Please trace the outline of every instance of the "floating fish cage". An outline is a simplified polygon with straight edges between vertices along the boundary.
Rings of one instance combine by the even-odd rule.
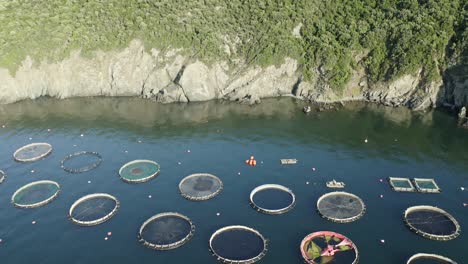
[[[268,241],[261,233],[254,229],[249,227],[238,225],[227,226],[220,229],[213,233],[209,241],[209,246],[213,256],[217,258],[217,260],[223,263],[248,264],[257,262],[266,255],[268,245]]]
[[[446,257],[434,254],[419,253],[414,255],[407,261],[407,264],[424,264],[428,263],[439,264],[457,264],[456,262]]]
[[[437,184],[434,179],[428,179],[418,178],[414,178],[414,183],[418,191],[424,193],[439,193],[442,191],[441,190]]]
[[[81,173],[89,171],[98,167],[102,163],[102,158],[100,154],[96,152],[86,151],[80,151],[67,155],[61,162],[61,168],[70,173]]]
[[[308,235],[302,240],[300,247],[301,254],[305,262],[309,264],[331,263],[342,264],[357,264],[359,261],[359,253],[357,248],[351,240],[341,234],[329,231],[318,231],[320,232],[315,232]]]
[[[281,214],[285,213],[289,211],[294,207],[296,203],[296,199],[294,193],[288,188],[284,186],[276,184],[266,184],[254,188],[250,194],[250,205],[259,212],[267,214]]]
[[[0,170],[0,183],[3,183],[6,178],[6,173],[4,171]]]
[[[317,204],[317,208],[319,212],[322,217],[333,222],[340,223],[347,223],[355,221],[361,218],[365,213],[366,208],[364,203],[361,198],[353,194],[345,192],[331,192],[323,195],[318,199]]]
[[[210,199],[218,195],[223,189],[223,183],[219,178],[214,175],[206,173],[199,173],[195,174],[192,174],[184,178],[179,184],[179,190],[182,196],[188,200],[197,201],[202,201]]]
[[[410,179],[406,178],[393,177],[389,177],[389,182],[393,190],[399,192],[415,192],[416,190],[412,183],[411,183]]]
[[[445,211],[439,208],[431,206],[414,206],[405,210],[404,216],[404,220],[406,224],[412,231],[421,236],[432,240],[445,241],[454,239],[460,235],[461,229],[460,225],[454,217]]]
[[[47,143],[33,143],[24,146],[16,150],[13,155],[14,159],[15,160],[19,162],[31,162],[39,160],[44,158],[49,155],[52,151],[52,145],[51,145]]]
[[[119,200],[113,196],[109,194],[103,193],[94,193],[82,197],[73,203],[69,210],[69,219],[74,223],[83,226],[92,226],[100,224],[105,222],[112,218],[117,212],[120,206]]]
[[[16,191],[14,193],[11,198],[11,201],[13,205],[19,208],[34,208],[43,206],[49,203],[55,199],[59,195],[60,191],[60,186],[57,182],[46,180],[32,182],[23,186]]]
[[[154,161],[148,160],[135,160],[130,162],[129,162],[122,166],[119,171],[120,178],[124,181],[130,183],[141,183],[146,182],[154,178],[159,174],[160,170],[160,165]]]
[[[143,245],[149,248],[157,250],[169,250],[177,248],[185,244],[193,237],[195,230],[195,226],[188,217],[178,213],[169,212],[165,212],[153,216],[143,223],[139,230],[138,239]]]

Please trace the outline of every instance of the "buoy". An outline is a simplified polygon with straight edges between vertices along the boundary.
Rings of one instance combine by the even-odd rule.
[[[32,140],[31,136],[30,138],[29,136],[29,140]]]
[[[0,239],[0,243],[4,242],[2,241],[4,240]]]
[[[256,166],[257,162],[254,157],[255,156],[251,156],[250,159],[249,159],[245,161],[247,165],[252,166]]]
[[[383,198],[385,196],[381,194],[380,197],[381,198]]]
[[[2,124],[2,128],[5,128],[7,126],[3,125]]]
[[[75,145],[74,143],[73,147],[77,147],[76,143]]]
[[[34,219],[32,222],[33,225],[37,223],[36,222]]]
[[[103,239],[107,241],[108,239],[108,237],[106,237]]]
[[[183,164],[179,161],[178,164],[179,165]]]
[[[368,139],[367,138],[363,141],[366,143],[368,143]]]
[[[148,195],[148,198],[152,198],[152,195]]]
[[[381,182],[383,182],[383,179],[378,180]]]
[[[263,164],[263,161],[259,162],[262,164]]]
[[[466,189],[464,187],[460,187],[461,191],[464,191]]]
[[[316,171],[316,168],[314,167],[311,169],[314,171]]]
[[[31,170],[31,173],[34,173],[35,171],[36,170]]]
[[[92,181],[88,181],[88,184],[92,183],[90,182]]]
[[[140,140],[138,140],[138,143],[142,143],[142,141]]]
[[[188,153],[192,152],[189,150],[191,149],[187,150],[187,154]]]
[[[238,171],[238,175],[241,175],[240,171],[239,173]]]
[[[110,236],[112,235],[112,232],[108,231],[110,232],[107,232],[107,235]]]
[[[79,135],[82,137],[84,137],[84,134]]]
[[[307,180],[306,185],[309,185],[309,182]]]
[[[379,241],[383,244],[386,242],[384,241],[386,240],[382,239]]]
[[[217,216],[221,216],[220,215],[219,211],[218,213],[216,213]]]
[[[126,150],[123,152],[128,153],[128,151]]]
[[[468,204],[467,203],[463,203],[463,206],[466,207],[468,206]]]
[[[51,131],[50,127],[48,130],[47,128],[47,132],[51,132]]]

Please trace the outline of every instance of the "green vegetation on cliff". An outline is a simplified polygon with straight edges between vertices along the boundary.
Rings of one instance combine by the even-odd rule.
[[[438,78],[440,70],[446,67],[448,54],[458,59],[461,54],[468,52],[468,10],[468,0],[344,0],[340,1],[318,0],[152,0],[7,0],[0,0],[0,67],[5,67],[14,72],[28,54],[36,61],[46,60],[57,61],[67,57],[72,50],[81,49],[85,55],[92,55],[95,50],[110,50],[126,47],[132,39],[138,38],[144,41],[146,47],[166,50],[180,47],[189,55],[205,61],[243,59],[248,63],[262,66],[281,63],[286,56],[297,59],[306,78],[314,77],[318,66],[334,88],[339,88],[347,82],[358,58],[363,58],[362,62],[372,82],[389,80],[422,69],[426,79]],[[300,33],[300,37],[293,35],[295,29]]]

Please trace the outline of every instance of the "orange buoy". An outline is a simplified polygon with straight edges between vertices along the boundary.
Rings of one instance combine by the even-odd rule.
[[[256,166],[257,163],[254,157],[255,156],[251,156],[249,160],[246,160],[246,164],[252,166]]]

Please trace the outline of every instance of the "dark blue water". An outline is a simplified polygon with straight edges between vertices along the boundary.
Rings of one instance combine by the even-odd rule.
[[[256,107],[227,103],[203,103],[163,105],[137,99],[107,98],[62,100],[44,99],[0,106],[0,168],[9,175],[0,187],[0,259],[5,263],[135,263],[217,263],[208,250],[208,240],[213,232],[226,225],[246,225],[256,229],[270,240],[268,253],[260,262],[274,264],[301,263],[299,245],[304,236],[314,231],[329,230],[338,232],[350,238],[359,248],[361,263],[402,264],[414,253],[421,252],[442,254],[460,263],[468,262],[466,227],[468,222],[468,192],[459,190],[461,186],[468,187],[468,131],[457,128],[455,118],[440,112],[414,113],[401,109],[356,105],[330,112],[318,112],[305,115],[300,111],[304,103],[290,99],[266,100]],[[177,249],[165,252],[152,251],[137,242],[137,232],[142,223],[151,216],[166,211],[175,211],[188,216],[196,226],[195,236],[188,243]],[[462,228],[461,236],[450,242],[431,241],[415,235],[404,224],[402,217],[405,208],[414,205],[434,205],[442,208],[457,218]],[[317,198],[330,190],[325,187],[325,182],[332,179],[346,182],[345,190],[362,197],[368,210],[362,219],[349,224],[336,224],[321,218],[316,209]],[[67,219],[69,207],[78,197],[95,192],[110,193],[122,202],[118,213],[109,221],[94,227],[76,226]],[[267,215],[256,212],[249,204],[249,195],[254,187],[268,183],[280,184],[292,189],[298,202],[293,210],[283,215]],[[61,192],[57,199],[44,207],[29,210],[16,208],[9,202],[13,192],[26,183],[45,179],[56,181],[61,185]],[[181,179],[195,172],[207,172],[217,175],[224,183],[224,191],[212,200],[201,202],[188,201],[180,196],[178,186]],[[146,184],[127,184],[119,179],[118,170],[123,164],[135,159],[152,159],[161,165],[161,174]],[[442,190],[441,194],[395,193],[384,179],[388,176],[434,178]],[[98,151],[104,159],[99,167],[86,173],[70,174],[60,168],[60,160],[68,154],[80,150]],[[12,155],[16,149],[31,142],[49,142],[55,147],[50,156],[38,162],[23,164],[14,162]],[[295,158],[299,160],[297,165],[283,166],[278,161],[283,158]],[[259,161],[256,167],[245,166],[244,161],[252,155]],[[109,230],[113,233],[109,240],[103,240]]]

